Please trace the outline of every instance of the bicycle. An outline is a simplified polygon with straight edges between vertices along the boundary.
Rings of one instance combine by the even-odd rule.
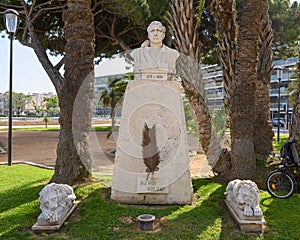
[[[295,174],[300,166],[297,151],[295,145],[294,146],[295,140],[290,140],[284,144],[281,149],[280,154],[282,161],[279,165],[278,169],[271,172],[267,175],[266,182],[266,186],[267,190],[271,196],[282,199],[288,198],[296,191],[297,183],[293,175],[289,171],[290,168],[294,168]]]

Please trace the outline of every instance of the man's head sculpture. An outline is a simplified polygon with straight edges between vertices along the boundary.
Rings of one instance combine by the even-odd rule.
[[[157,28],[155,29],[160,29],[164,34],[166,31],[166,29],[161,22],[157,21],[152,21],[147,28],[147,30],[148,34],[151,30]]]
[[[148,39],[143,42],[141,46],[142,48],[147,47],[162,47],[162,42],[165,37],[166,28],[163,26],[161,22],[157,21],[152,21],[147,28],[148,35]]]
[[[150,46],[151,44],[155,47],[156,46],[155,44],[160,44],[160,48],[162,46],[162,42],[165,37],[165,34],[166,30],[164,26],[159,22],[158,21],[154,21],[152,22],[151,22],[147,29],[148,35],[148,37],[150,41]],[[157,45],[158,48],[159,45]]]
[[[158,21],[152,21],[147,28],[148,35],[148,39],[142,43],[141,47],[131,51],[130,54],[134,61],[134,66],[135,80],[172,80],[174,75],[176,72],[176,61],[179,56],[179,52],[164,45],[163,40],[165,37],[166,28]]]

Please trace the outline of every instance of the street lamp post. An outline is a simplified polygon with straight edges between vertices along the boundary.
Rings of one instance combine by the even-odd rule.
[[[283,68],[282,66],[275,66],[274,69],[275,70],[277,71],[278,87],[278,115],[277,122],[278,120],[277,125],[277,142],[281,141],[280,140],[280,89],[282,76]]]
[[[12,164],[12,69],[13,63],[12,65],[13,51],[13,38],[18,26],[18,21],[19,13],[15,10],[11,9],[7,9],[4,13],[4,23],[8,32],[10,40],[10,63],[9,84],[9,120],[8,141],[8,165],[11,166]]]

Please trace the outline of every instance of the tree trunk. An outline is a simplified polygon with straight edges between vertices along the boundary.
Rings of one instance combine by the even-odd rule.
[[[91,176],[91,156],[88,144],[89,131],[91,126],[92,106],[94,71],[94,66],[93,62],[94,56],[94,44],[95,38],[93,24],[93,15],[90,8],[91,0],[68,0],[67,7],[63,12],[64,30],[66,42],[65,51],[65,67],[64,80],[61,87],[57,93],[59,98],[60,114],[59,122],[60,124],[60,132],[59,141],[57,147],[57,157],[56,161],[55,172],[50,182],[63,183],[73,185],[88,180]]]
[[[216,29],[218,33],[217,50],[218,55],[222,66],[222,73],[224,92],[225,92],[224,97],[225,107],[229,120],[231,126],[231,112],[230,114],[231,106],[232,84],[235,80],[236,59],[237,43],[237,34],[236,11],[234,8],[234,0],[213,0],[211,4],[211,12],[214,18],[216,25]],[[213,169],[213,171],[227,180],[230,178],[231,168],[231,164],[230,160],[231,156],[231,152],[227,149],[222,149],[222,150],[216,164]]]
[[[114,131],[115,125],[115,113],[116,115],[115,111],[116,112],[114,107],[112,108],[111,109],[111,131]]]
[[[299,157],[300,155],[300,151],[299,153],[300,147],[300,46],[298,46],[298,61],[297,65],[298,71],[298,80],[297,95],[295,104],[293,107],[293,111],[292,120],[289,131],[289,136],[291,139],[295,139],[297,141],[296,145],[298,152]]]
[[[256,114],[254,115],[255,119],[255,125],[254,144],[255,154],[263,156],[267,156],[271,153],[273,149],[272,142],[274,135],[270,118],[270,100],[269,96],[270,82],[272,71],[272,48],[273,32],[271,26],[271,22],[269,17],[268,8],[268,0],[262,0],[263,8],[263,13],[261,21],[260,31],[259,46],[259,56],[257,68],[257,79],[255,97],[255,110]]]
[[[254,129],[255,99],[256,79],[257,81],[256,71],[258,52],[258,45],[260,26],[262,11],[262,4],[261,0],[245,0],[243,4],[243,11],[240,23],[238,35],[237,60],[235,76],[235,81],[232,89],[231,118],[232,146],[232,168],[231,177],[232,179],[237,178],[254,180],[256,165],[256,161],[254,149]]]
[[[233,6],[234,2],[233,0],[213,0],[211,4],[211,11],[215,21],[218,34],[217,50],[222,67],[223,80],[224,84],[225,98],[227,109],[229,109],[231,95],[231,83],[234,82],[237,45],[237,32],[236,15],[236,11]]]
[[[209,152],[208,151],[211,140],[211,124],[209,110],[207,104],[201,75],[200,64],[199,65],[200,59],[199,53],[200,49],[200,44],[197,38],[197,31],[198,21],[194,9],[194,0],[183,1],[179,0],[174,0],[171,6],[173,14],[169,14],[168,20],[171,26],[173,34],[175,35],[175,48],[181,53],[180,57],[177,61],[177,69],[179,74],[182,79],[182,85],[185,91],[186,96],[189,99],[190,105],[194,113],[195,120],[197,121],[199,130],[199,138],[205,153]]]
[[[199,139],[201,143],[203,150],[207,154],[211,138],[211,124],[209,111],[205,97],[204,91],[204,87],[196,86],[201,84],[203,85],[201,76],[199,71],[200,71],[198,62],[196,62],[191,58],[183,54],[182,53],[180,57],[177,61],[177,68],[180,75],[182,79],[182,85],[184,89],[186,97],[189,99],[189,102],[194,114],[195,119],[198,124],[199,134]]]

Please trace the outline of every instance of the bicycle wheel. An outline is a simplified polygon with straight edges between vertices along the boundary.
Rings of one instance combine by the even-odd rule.
[[[296,186],[296,182],[293,176],[288,172],[284,173],[284,172],[280,170],[276,170],[270,173],[269,173],[266,179],[266,186],[267,190],[271,196],[278,198],[284,199],[289,197],[294,193]]]

